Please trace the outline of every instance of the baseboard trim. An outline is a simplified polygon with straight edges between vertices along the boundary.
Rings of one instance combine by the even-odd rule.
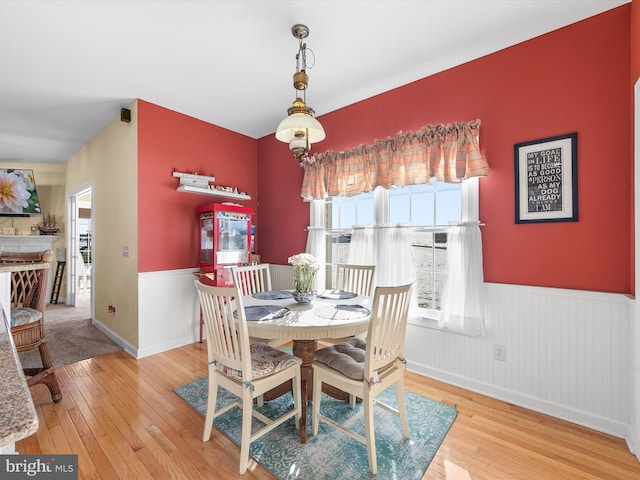
[[[629,425],[580,411],[515,392],[498,388],[469,379],[413,362],[408,362],[407,369],[414,373],[481,394],[540,413],[554,417],[604,433],[624,439],[633,454],[633,440],[630,436],[630,430]]]
[[[178,339],[168,343],[160,345],[156,345],[150,348],[142,349],[136,348],[124,339],[111,330],[102,323],[92,318],[92,324],[99,330],[106,335],[117,344],[127,353],[133,357],[139,359],[155,354],[163,352],[190,344],[192,344],[198,340],[194,337]]]
[[[92,319],[92,325],[103,333],[119,346],[127,353],[136,359],[136,348],[124,339],[111,330],[106,326],[102,323],[95,319]]]
[[[177,339],[168,343],[160,345],[154,345],[153,347],[142,349],[137,350],[135,357],[138,359],[177,348],[187,345],[192,344],[198,341],[195,337],[191,337],[189,338]]]

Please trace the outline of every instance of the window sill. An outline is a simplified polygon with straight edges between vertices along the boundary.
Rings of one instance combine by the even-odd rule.
[[[441,328],[438,324],[438,319],[427,317],[419,314],[415,314],[408,317],[408,324],[416,326],[438,330],[443,331],[448,331],[447,329]]]

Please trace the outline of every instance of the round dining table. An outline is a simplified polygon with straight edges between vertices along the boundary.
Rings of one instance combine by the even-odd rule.
[[[367,331],[370,315],[371,299],[348,292],[333,290],[319,291],[313,303],[299,303],[294,300],[292,292],[287,290],[260,292],[242,297],[249,337],[258,338],[270,343],[274,340],[293,341],[293,354],[302,359],[301,371],[302,381],[302,398],[311,401],[313,384],[312,377],[313,373],[312,364],[319,339],[342,338],[359,334]],[[265,394],[265,400],[276,398],[290,389],[289,385],[284,385]],[[347,399],[347,395],[341,391],[324,386],[323,391],[336,398]],[[306,430],[301,427],[301,441],[306,441]],[[303,418],[306,419],[306,402],[303,401]]]

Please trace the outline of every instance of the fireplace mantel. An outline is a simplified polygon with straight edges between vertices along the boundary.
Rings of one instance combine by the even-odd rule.
[[[11,252],[38,252],[48,250],[53,250],[53,244],[60,236],[48,235],[0,235],[0,251]],[[52,269],[49,269],[49,284],[46,298],[50,298],[52,287],[52,278],[53,274]],[[5,287],[10,293],[10,281]],[[0,302],[7,301],[6,298],[0,298]],[[59,260],[65,260],[63,258]]]
[[[52,250],[54,242],[60,237],[52,235],[0,235],[0,251],[21,252],[32,252],[48,250]]]

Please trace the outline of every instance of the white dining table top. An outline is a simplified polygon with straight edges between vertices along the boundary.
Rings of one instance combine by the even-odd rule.
[[[359,313],[353,313],[335,308],[341,305],[361,306],[371,310],[371,298],[359,296],[348,299],[328,299],[317,297],[312,304],[301,304],[290,298],[275,300],[266,300],[249,295],[242,298],[245,307],[262,306],[275,306],[284,307],[289,310],[284,316],[267,320],[247,321],[248,334],[252,337],[267,339],[312,340],[324,338],[339,338],[359,334],[367,330],[370,316]]]

